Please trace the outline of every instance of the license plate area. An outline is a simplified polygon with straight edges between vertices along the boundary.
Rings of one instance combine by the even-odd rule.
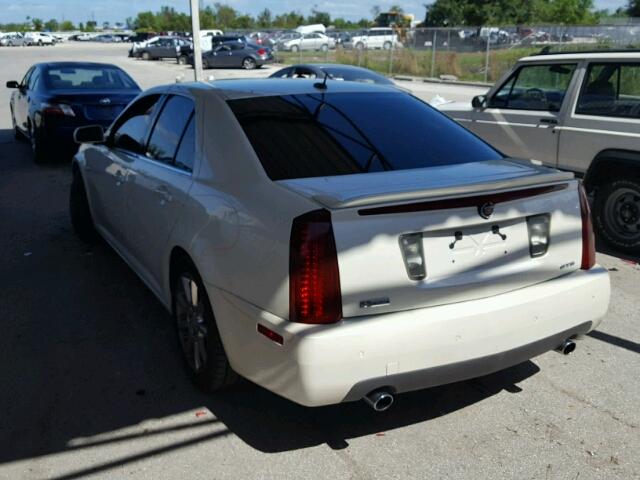
[[[528,234],[525,220],[518,220],[496,222],[450,229],[433,232],[425,232],[423,236],[423,244],[426,261],[427,279],[434,280],[463,274],[470,271],[485,270],[501,267],[528,254]]]

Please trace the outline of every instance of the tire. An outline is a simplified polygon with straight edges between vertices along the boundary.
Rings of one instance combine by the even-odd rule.
[[[326,44],[324,44],[322,45],[320,50],[323,52],[327,52],[329,49],[328,45]]]
[[[142,52],[141,57],[143,60],[147,60],[147,61],[151,59],[149,52],[144,51],[146,52]]]
[[[636,256],[640,254],[640,177],[632,178],[615,178],[603,185],[599,186],[596,192],[593,208],[594,212],[593,219],[596,236],[610,247],[622,253]]]
[[[294,53],[298,52],[300,50],[298,46],[297,45],[293,45],[291,48],[291,52]]]
[[[29,139],[30,141],[34,162],[37,164],[41,164],[46,161],[45,150],[42,139],[40,139],[36,129],[31,126]]]
[[[256,68],[257,66],[256,62],[253,58],[249,57],[247,57],[243,59],[242,63],[242,67],[246,70],[252,70]]]
[[[96,243],[99,237],[95,229],[82,176],[79,171],[75,170],[73,174],[70,190],[69,201],[69,210],[71,222],[74,230],[77,236],[86,243],[92,244]]]
[[[172,292],[173,314],[178,340],[186,367],[192,382],[200,389],[207,392],[219,391],[230,386],[237,381],[238,377],[230,365],[221,340],[212,308],[201,279],[192,262],[184,258],[178,261],[175,270],[172,274]]]
[[[364,44],[362,42],[358,42],[355,46],[356,50],[364,50]]]
[[[390,50],[392,46],[391,42],[387,41],[385,43],[384,41],[383,48],[385,50]]]
[[[183,55],[177,58],[177,64],[180,65],[186,65],[187,63],[187,57]]]
[[[42,40],[39,40],[37,43],[39,47],[40,45],[40,48],[43,44]]]

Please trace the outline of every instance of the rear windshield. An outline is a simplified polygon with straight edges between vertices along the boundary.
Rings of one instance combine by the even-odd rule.
[[[376,74],[367,70],[357,70],[345,69],[338,67],[324,67],[322,70],[330,75],[332,79],[338,80],[353,81],[365,83],[393,84],[394,83],[382,76]]]
[[[45,82],[48,88],[54,89],[139,89],[133,80],[120,69],[112,67],[97,67],[61,67],[49,68],[45,74]]]
[[[402,170],[501,159],[502,155],[459,125],[411,95],[400,92],[379,93],[356,93],[312,94],[247,98],[227,101],[242,127],[269,177],[274,180],[330,176],[390,170]]]

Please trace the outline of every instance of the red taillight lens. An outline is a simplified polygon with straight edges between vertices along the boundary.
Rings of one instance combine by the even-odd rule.
[[[69,116],[74,117],[75,115],[73,109],[70,105],[66,104],[60,104],[42,103],[42,111],[43,115],[50,116]]]
[[[341,290],[336,248],[332,225],[330,212],[326,210],[316,210],[300,216],[294,219],[291,232],[289,273],[290,291],[290,321],[312,324],[322,324],[335,323],[342,318]]]
[[[582,223],[582,258],[581,269],[585,270],[589,270],[595,265],[596,259],[595,238],[593,230],[593,226],[591,216],[591,212],[586,192],[582,184],[580,184],[579,189],[581,211]]]
[[[258,55],[265,55],[267,52],[267,50],[263,48],[260,48],[257,52]]]

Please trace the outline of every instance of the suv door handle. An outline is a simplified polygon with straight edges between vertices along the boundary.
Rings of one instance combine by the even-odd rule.
[[[558,123],[557,119],[549,118],[543,118],[539,120],[541,124],[542,123],[552,125],[557,125]]]

